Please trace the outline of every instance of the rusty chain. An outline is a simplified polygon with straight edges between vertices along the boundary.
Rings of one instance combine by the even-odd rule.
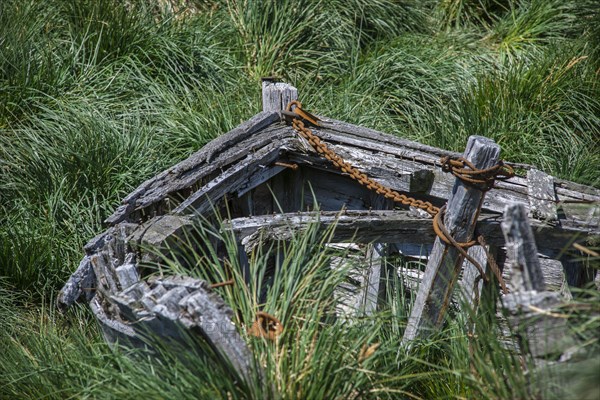
[[[424,210],[433,217],[433,228],[435,233],[443,242],[456,248],[462,256],[475,266],[485,282],[489,281],[482,266],[467,253],[466,249],[474,245],[479,244],[484,247],[489,260],[492,271],[498,280],[504,292],[508,293],[499,268],[487,250],[483,236],[479,236],[477,240],[461,243],[455,241],[447,230],[443,222],[445,207],[440,208],[435,206],[430,202],[413,198],[400,193],[372,179],[345,160],[331,149],[305,125],[304,120],[315,126],[320,126],[318,118],[302,109],[302,105],[299,101],[295,100],[288,104],[286,110],[282,112],[283,116],[289,119],[295,131],[311,145],[315,151],[330,161],[337,168],[361,185],[397,203],[407,206],[412,206]],[[439,159],[442,166],[442,171],[451,173],[466,184],[474,186],[483,191],[488,191],[493,187],[495,180],[505,180],[515,176],[512,167],[506,165],[501,161],[495,166],[485,169],[479,169],[469,161],[462,157],[456,158],[446,156]]]
[[[400,203],[406,206],[413,206],[424,210],[434,217],[440,209],[429,202],[416,199],[409,197],[379,183],[370,178],[345,160],[332,150],[317,136],[313,134],[311,130],[306,127],[302,119],[305,119],[314,125],[319,126],[319,119],[303,110],[299,101],[291,101],[287,108],[288,113],[297,115],[298,117],[292,116],[292,127],[320,154],[333,163],[334,166],[343,172],[348,174],[350,178],[356,181],[361,185],[395,202]],[[293,111],[291,107],[295,107]]]

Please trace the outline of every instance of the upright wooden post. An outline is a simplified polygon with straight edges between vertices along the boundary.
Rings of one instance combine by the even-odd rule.
[[[411,314],[403,339],[403,343],[409,342],[418,337],[423,337],[429,334],[431,330],[441,325],[450,301],[453,289],[460,272],[464,258],[457,249],[436,238]],[[444,223],[448,231],[457,242],[467,242],[472,238],[475,226],[484,197],[484,192],[473,186],[467,185],[457,178],[447,204]],[[470,136],[464,154],[465,158],[473,163],[476,168],[483,169],[491,167],[499,161],[500,147],[493,140],[479,136]]]
[[[541,269],[536,245],[524,205],[518,203],[505,206],[504,217],[501,227],[505,238],[507,253],[507,263],[512,267],[511,284],[512,292],[502,297],[503,310],[511,327],[516,333],[521,351],[527,352],[533,356],[535,364],[539,366],[546,364],[549,356],[554,358],[568,360],[571,356],[568,351],[578,345],[576,337],[569,331],[567,320],[560,310],[563,301],[560,293],[545,291],[545,284]]]
[[[290,102],[298,99],[298,92],[296,88],[291,85],[286,83],[276,82],[274,78],[263,78],[262,83],[262,95],[263,111],[271,111],[278,112],[284,110],[289,103]]]
[[[480,302],[483,289],[483,280],[478,269],[472,264],[468,260],[464,260],[463,267],[463,272],[462,279],[459,284],[461,288],[464,299],[473,309],[477,308]],[[486,251],[483,247],[478,245],[468,249],[468,254],[484,268],[485,273],[489,276],[489,268],[487,255]]]
[[[511,282],[514,291],[524,291],[531,290],[542,291],[545,289],[544,280],[542,273],[538,256],[537,248],[531,227],[527,218],[527,213],[523,204],[516,204],[506,205],[504,212],[504,217],[501,227],[505,238],[507,257],[507,262],[509,262],[512,271]]]
[[[380,291],[382,280],[385,280],[386,270],[386,258],[388,250],[387,244],[381,243],[375,243],[369,246],[369,249],[366,254],[368,262],[368,271],[363,288],[361,288],[361,307],[364,314],[368,316],[372,315],[376,312],[379,298],[380,298]]]

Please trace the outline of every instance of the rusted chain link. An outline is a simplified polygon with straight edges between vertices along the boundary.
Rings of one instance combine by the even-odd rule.
[[[439,213],[434,218],[433,228],[438,237],[447,244],[454,246],[461,255],[477,268],[482,278],[486,282],[490,281],[487,277],[483,268],[478,261],[477,261],[467,253],[466,249],[478,243],[474,240],[464,243],[457,242],[448,231],[443,222],[443,216],[445,213],[446,206],[445,205],[440,208]]]
[[[283,326],[279,320],[275,317],[265,312],[259,311],[256,316],[256,320],[248,330],[249,334],[256,337],[263,338],[274,341],[283,331]]]
[[[433,224],[434,232],[443,242],[456,248],[460,254],[477,268],[482,278],[485,282],[489,281],[481,264],[471,257],[465,249],[478,244],[482,245],[486,252],[492,271],[497,278],[504,292],[508,293],[499,268],[488,251],[483,237],[463,243],[457,242],[447,230],[443,221],[445,206],[438,208],[429,202],[413,198],[400,193],[375,181],[346,161],[331,149],[305,125],[304,120],[316,126],[320,126],[318,118],[302,109],[302,104],[298,101],[292,101],[288,105],[286,110],[282,114],[291,120],[292,126],[317,152],[333,163],[333,165],[363,186],[395,202],[408,206],[416,207],[424,210],[434,217]],[[486,169],[478,169],[474,164],[462,157],[453,159],[449,155],[440,159],[443,172],[449,172],[466,183],[474,186],[483,191],[489,191],[493,186],[496,179],[505,180],[514,176],[513,168],[500,162],[496,165]]]
[[[318,118],[304,111],[299,101],[291,101],[287,108],[288,112],[295,115],[292,119],[292,126],[317,152],[333,163],[334,166],[343,172],[348,174],[350,178],[356,181],[363,186],[395,202],[408,206],[416,207],[424,210],[434,217],[440,209],[429,202],[412,198],[400,193],[373,180],[346,161],[332,150],[317,136],[313,134],[311,130],[306,127],[302,119],[304,119],[314,125],[319,126]]]

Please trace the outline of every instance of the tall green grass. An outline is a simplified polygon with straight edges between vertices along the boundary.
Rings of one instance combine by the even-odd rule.
[[[533,164],[558,177],[600,187],[600,29],[600,13],[594,1],[489,0],[259,1],[177,1],[173,8],[158,0],[52,1],[6,0],[0,2],[0,253],[2,345],[0,381],[8,383],[0,397],[110,397],[134,395],[156,397],[205,396],[229,390],[226,383],[198,394],[204,365],[191,372],[173,360],[164,364],[138,363],[104,346],[86,311],[64,316],[55,314],[50,301],[80,260],[82,244],[102,230],[102,221],[134,187],[260,111],[260,76],[274,74],[297,86],[304,106],[326,116],[356,123],[459,152],[470,134],[490,136],[502,145],[504,159]],[[300,348],[291,335],[278,348],[253,343],[270,366],[278,396],[287,397],[330,395],[382,398],[439,397],[535,397],[524,389],[513,357],[484,346],[476,353],[477,375],[466,362],[467,339],[460,327],[450,326],[439,337],[407,354],[398,354],[397,346],[406,316],[407,299],[399,295],[379,315],[350,327],[334,323],[323,326],[307,318],[326,309],[328,291],[341,276],[323,276],[321,271],[299,277],[302,265],[290,258],[285,263],[288,273],[316,290],[313,309],[303,300],[293,314],[306,315],[306,321],[298,320]],[[282,308],[277,296],[306,296],[291,282],[281,280],[266,298],[269,308],[288,318],[293,309]],[[311,237],[278,251],[318,265],[319,238]],[[355,355],[365,343],[379,342],[378,357],[358,366]],[[243,317],[248,319],[258,304],[245,297]],[[309,383],[310,376],[331,384],[333,392]],[[259,274],[265,262],[258,259],[253,264]],[[331,360],[319,357],[318,352],[331,353]],[[152,378],[141,382],[150,367]]]

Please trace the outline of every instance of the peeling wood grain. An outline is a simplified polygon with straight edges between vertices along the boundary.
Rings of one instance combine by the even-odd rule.
[[[529,215],[533,218],[550,222],[553,222],[558,220],[556,193],[554,187],[554,180],[552,176],[536,169],[530,169],[527,173],[529,204]]]
[[[298,99],[298,90],[290,84],[264,79],[262,82],[262,98],[263,112],[278,112],[286,109],[287,105],[292,101]]]

